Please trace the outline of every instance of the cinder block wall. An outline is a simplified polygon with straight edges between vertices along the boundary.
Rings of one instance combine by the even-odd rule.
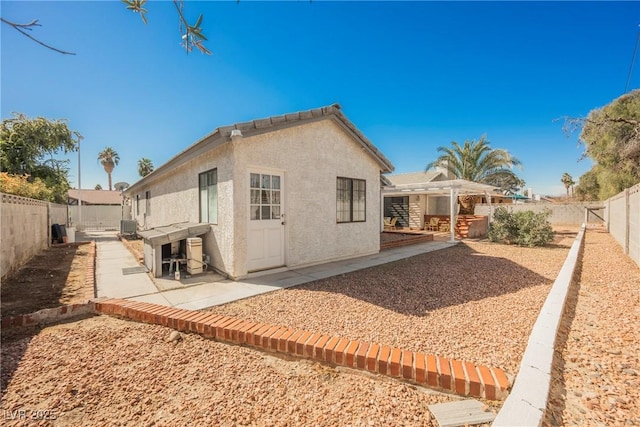
[[[605,216],[607,225],[607,229],[619,245],[623,248],[624,252],[640,266],[640,183],[630,188],[629,188],[605,201]]]
[[[580,202],[576,203],[537,203],[515,204],[492,204],[493,211],[498,207],[505,207],[513,212],[526,211],[531,211],[539,213],[548,208],[551,212],[549,220],[552,225],[575,225],[579,226],[585,222],[585,208],[595,208],[602,207],[604,202]],[[604,208],[595,211],[596,215],[590,214],[588,218],[588,223],[593,223],[602,224],[604,221],[597,217],[604,218]],[[475,215],[489,215],[489,204],[476,204],[475,211]]]
[[[0,277],[2,277],[26,263],[30,258],[44,249],[48,246],[48,202],[25,198],[6,194],[2,194],[2,201],[0,209],[0,241],[1,252]]]

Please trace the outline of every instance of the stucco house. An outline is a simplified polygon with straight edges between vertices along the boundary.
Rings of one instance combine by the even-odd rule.
[[[325,107],[220,127],[183,151],[126,190],[125,195],[131,200],[132,218],[136,219],[145,237],[145,263],[157,276],[162,274],[162,263],[170,250],[167,246],[194,235],[202,238],[204,258],[211,267],[233,279],[245,277],[251,272],[283,267],[294,268],[376,253],[379,249],[382,218],[381,173],[391,172],[394,166],[343,114],[338,104]]]

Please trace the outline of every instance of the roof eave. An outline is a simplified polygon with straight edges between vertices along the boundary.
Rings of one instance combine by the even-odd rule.
[[[126,189],[124,193],[128,195],[133,193],[146,184],[158,179],[173,167],[185,161],[209,142],[223,144],[231,140],[230,135],[233,130],[240,130],[245,138],[268,132],[272,130],[294,126],[301,122],[307,123],[333,117],[363,148],[371,157],[379,163],[382,173],[392,172],[394,168],[393,164],[376,148],[342,112],[339,104],[332,105],[304,111],[242,122],[231,125],[218,127],[212,132],[173,157],[168,161]]]

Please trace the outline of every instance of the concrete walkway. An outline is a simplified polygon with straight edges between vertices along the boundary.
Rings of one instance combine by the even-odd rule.
[[[450,247],[456,243],[434,241],[385,250],[377,254],[292,270],[287,270],[236,281],[228,280],[212,273],[205,274],[203,279],[194,284],[189,285],[187,279],[176,283],[176,287],[169,289],[163,284],[156,285],[146,273],[124,274],[123,268],[135,267],[139,266],[134,257],[118,239],[115,232],[86,232],[80,239],[87,240],[95,240],[97,244],[96,277],[98,297],[120,298],[193,310],[198,310],[261,294],[363,269],[399,260],[421,254]],[[200,275],[193,277],[200,279]]]

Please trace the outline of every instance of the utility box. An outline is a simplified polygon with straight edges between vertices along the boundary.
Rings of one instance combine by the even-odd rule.
[[[202,239],[198,237],[193,238],[187,238],[186,241],[187,268],[187,272],[192,275],[195,274],[199,274],[203,272],[202,253]]]
[[[137,231],[137,224],[136,220],[128,220],[122,219],[120,222],[120,234],[123,235],[135,235]]]

